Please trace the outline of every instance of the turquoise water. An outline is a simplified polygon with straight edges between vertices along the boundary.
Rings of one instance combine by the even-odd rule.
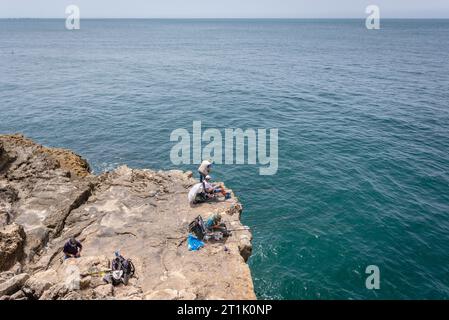
[[[70,148],[87,158],[97,173],[124,163],[137,168],[178,168],[170,162],[170,133],[177,128],[192,130],[193,120],[201,120],[204,128],[279,128],[279,172],[273,176],[259,176],[258,166],[216,165],[214,175],[236,190],[245,207],[243,222],[253,227],[254,251],[249,262],[258,298],[274,299],[422,299],[449,298],[449,20],[383,20],[381,31],[367,31],[362,20],[82,20],[80,31],[65,31],[63,20],[0,20],[0,133],[21,132],[43,144]],[[379,266],[381,274],[380,290],[365,289],[365,268],[372,264]],[[196,165],[183,165],[181,169],[196,170]]]

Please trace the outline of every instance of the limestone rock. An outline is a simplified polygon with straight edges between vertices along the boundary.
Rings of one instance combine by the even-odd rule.
[[[27,290],[28,295],[35,299],[39,299],[45,291],[49,289],[53,285],[59,281],[57,273],[55,270],[50,269],[45,271],[39,272],[35,274],[29,279],[26,282],[23,289],[25,288],[29,289]]]
[[[25,273],[14,276],[8,280],[2,283],[0,283],[0,297],[6,295],[11,295],[15,293],[19,290],[20,290],[24,283],[28,280],[29,276],[28,274]]]
[[[251,256],[252,250],[251,238],[247,235],[244,235],[240,236],[240,241],[238,247],[241,255],[245,261],[246,262],[249,258]]]
[[[18,198],[18,192],[11,186],[4,183],[0,183],[0,228],[8,224],[9,224],[10,220],[14,213],[12,207],[13,209],[13,204]]]
[[[177,300],[178,296],[178,291],[173,289],[164,289],[162,290],[155,291],[145,296],[146,301],[147,300]]]
[[[1,157],[2,166],[0,170],[0,226],[14,222],[22,226],[28,237],[23,249],[26,262],[33,262],[34,259],[53,237],[58,237],[64,227],[65,221],[70,212],[87,200],[94,186],[96,178],[90,175],[87,163],[80,157],[67,150],[59,149],[52,149],[41,146],[20,135],[0,135]]]
[[[13,223],[12,225],[7,225],[0,229],[0,271],[9,269],[18,261],[22,258],[23,254],[23,250],[24,244],[26,237],[23,227],[17,224]]]
[[[2,173],[2,172],[5,168],[10,162],[12,160],[11,158],[4,148],[2,143],[0,141],[0,173]]]
[[[124,166],[97,176],[90,174],[89,166],[85,160],[68,150],[43,147],[20,135],[0,136],[0,222],[8,228],[0,245],[10,248],[7,259],[0,259],[1,264],[7,261],[3,268],[8,271],[18,260],[23,264],[16,267],[30,274],[31,278],[8,284],[3,293],[9,299],[139,299],[255,299],[250,271],[246,261],[251,253],[251,232],[243,229],[239,219],[243,208],[235,196],[228,200],[211,202],[190,207],[187,200],[188,189],[197,182],[190,173],[178,170],[162,171],[132,169]],[[221,212],[225,223],[233,229],[238,229],[225,242],[207,243],[205,247],[195,253],[187,249],[188,224],[199,215],[205,218],[216,212]],[[104,282],[103,277],[110,267],[110,261],[117,250],[124,256],[131,259],[136,268],[136,273],[126,286],[122,284],[114,287]],[[62,251],[65,242],[73,235],[83,244],[82,258],[62,260]],[[0,274],[0,278],[16,277],[13,272]]]
[[[9,297],[10,300],[23,300],[21,299],[26,298],[25,293],[21,290],[18,291]]]
[[[98,286],[94,289],[96,299],[104,299],[110,297],[112,297],[114,294],[114,287],[110,284],[107,284]]]
[[[64,298],[69,292],[70,291],[65,284],[57,284],[52,286],[47,290],[45,291],[39,299],[40,300],[56,300]]]

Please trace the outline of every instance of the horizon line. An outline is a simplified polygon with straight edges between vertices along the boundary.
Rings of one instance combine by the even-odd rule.
[[[365,17],[300,17],[85,17],[80,20],[93,20],[97,19],[108,20],[364,20],[367,18]],[[419,20],[449,20],[449,17],[385,17],[380,20],[412,20],[410,19]],[[60,19],[64,20],[68,17],[0,17],[0,20],[13,19],[24,19],[47,20],[52,19],[56,20]]]

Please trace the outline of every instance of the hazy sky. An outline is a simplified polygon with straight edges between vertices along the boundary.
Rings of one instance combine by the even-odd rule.
[[[381,18],[449,18],[449,0],[312,0],[0,0],[0,18],[34,17],[45,18],[65,18],[65,7],[71,3],[80,6],[81,18],[220,18],[364,18],[366,5],[375,4],[381,8]]]

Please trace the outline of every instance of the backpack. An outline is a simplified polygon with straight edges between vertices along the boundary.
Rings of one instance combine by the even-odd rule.
[[[189,225],[189,232],[194,234],[198,239],[202,240],[206,234],[206,229],[204,225],[204,222],[201,216],[199,216],[193,220]]]
[[[112,272],[113,275],[111,280],[113,285],[117,285],[121,282],[123,282],[126,286],[127,284],[129,279],[133,276],[135,272],[135,268],[131,260],[130,259],[126,259],[122,256],[120,255],[113,259],[111,266]]]

